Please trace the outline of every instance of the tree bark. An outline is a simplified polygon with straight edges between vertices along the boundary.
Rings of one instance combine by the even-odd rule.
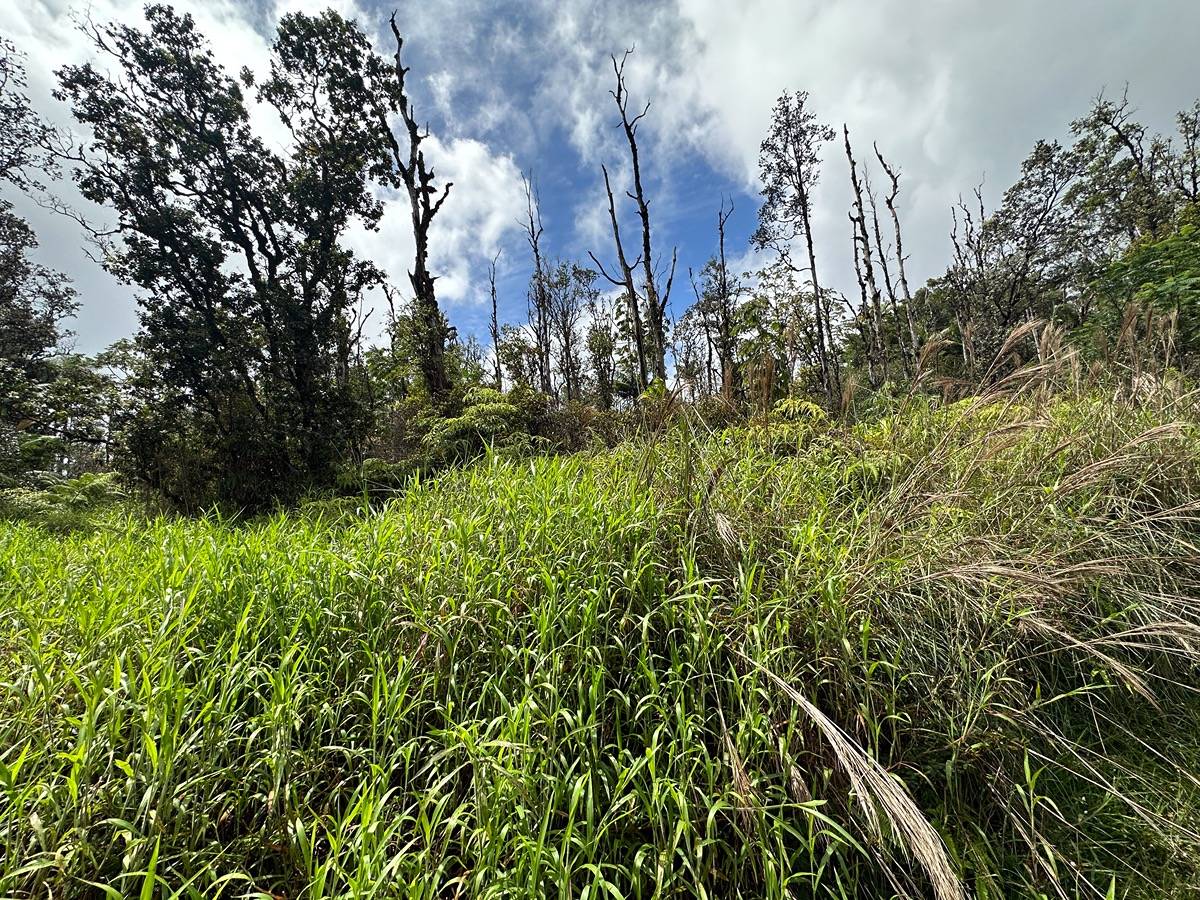
[[[644,328],[640,312],[640,301],[635,285],[633,270],[624,251],[610,180],[606,167],[602,165],[612,231],[622,278],[618,279],[610,275],[593,253],[588,254],[596,264],[602,276],[616,286],[624,288],[630,321],[632,328],[638,367],[639,385],[640,390],[645,390],[649,382],[646,354]]]
[[[867,231],[862,196],[862,185],[857,174],[857,169],[848,135],[848,126],[843,126],[845,152],[850,168],[851,182],[854,194],[854,210],[849,217],[855,228],[855,239],[858,245],[858,255],[861,266],[861,279],[870,327],[872,348],[879,371],[873,373],[873,384],[877,387],[880,374],[885,381],[887,377],[887,361],[882,340],[882,314],[879,290],[875,279],[871,246]]]
[[[449,195],[452,184],[448,182],[440,191],[434,187],[435,172],[426,162],[420,145],[430,134],[419,126],[405,88],[405,80],[409,69],[402,64],[403,41],[393,13],[389,23],[397,47],[393,56],[397,104],[408,138],[408,153],[404,154],[390,126],[386,108],[379,106],[375,112],[387,140],[396,171],[409,196],[415,247],[414,266],[409,275],[414,295],[414,319],[417,331],[418,364],[431,400],[440,407],[448,399],[451,387],[445,363],[445,348],[449,337],[448,328],[437,301],[434,286],[435,278],[428,270],[429,226]]]
[[[649,320],[651,363],[656,378],[666,382],[666,313],[674,274],[675,258],[673,253],[671,272],[664,290],[660,293],[654,274],[649,211],[642,180],[639,149],[636,138],[637,125],[648,112],[650,105],[648,101],[641,113],[631,119],[628,113],[628,94],[625,86],[623,73],[625,61],[631,51],[626,51],[619,64],[614,54],[612,61],[617,86],[611,93],[615,100],[620,113],[622,126],[630,151],[634,191],[626,193],[636,204],[641,225],[641,265],[643,270],[644,296]]]
[[[899,282],[905,307],[906,319],[909,335],[909,352],[913,372],[916,372],[920,354],[920,344],[913,305],[913,299],[907,280],[900,222],[896,202],[899,192],[899,173],[888,164],[876,145],[876,155],[892,186],[885,200],[894,225],[895,245]]]
[[[503,391],[503,378],[499,350],[500,334],[499,329],[496,278],[496,267],[500,252],[499,250],[490,262],[489,273],[491,308],[490,333],[493,346],[495,387],[497,391]]]

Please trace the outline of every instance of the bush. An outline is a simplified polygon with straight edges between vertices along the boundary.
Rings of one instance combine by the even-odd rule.
[[[466,394],[461,415],[438,420],[424,437],[424,447],[430,459],[436,463],[468,460],[481,454],[486,447],[510,445],[525,446],[529,433],[529,411],[518,405],[522,398],[504,394],[491,388],[475,387]]]
[[[92,529],[126,497],[116,473],[88,473],[72,479],[64,480],[42,477],[40,487],[14,487],[0,490],[0,520],[28,522],[55,531],[62,532]]]

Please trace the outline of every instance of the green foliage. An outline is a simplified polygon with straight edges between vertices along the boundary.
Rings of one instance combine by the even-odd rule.
[[[805,93],[783,95],[760,153],[764,201],[754,242],[779,256],[745,292],[726,269],[722,206],[719,247],[677,329],[677,385],[666,379],[664,313],[645,236],[651,384],[625,298],[603,299],[586,268],[537,263],[535,328],[497,327],[496,361],[514,387],[484,386],[483,348],[459,339],[435,302],[426,233],[449,188],[434,189],[402,78],[354,24],[333,13],[283,17],[267,81],[224,73],[188,17],[152,4],[144,31],[118,24],[88,30],[118,74],[83,65],[62,69],[60,95],[92,133],[78,163],[79,188],[119,219],[109,267],[143,291],[140,339],[95,361],[60,353],[61,321],[75,305],[70,287],[29,261],[33,232],[0,205],[0,749],[0,893],[5,896],[336,897],[751,897],[1193,897],[1200,872],[1200,648],[1200,412],[1186,376],[1138,381],[1133,401],[1057,377],[1062,355],[1038,317],[1078,326],[1097,292],[1119,341],[1158,322],[1185,364],[1200,350],[1200,219],[1195,194],[1200,108],[1180,116],[1181,152],[1132,121],[1127,102],[1097,101],[1070,148],[1039,141],[996,212],[959,206],[952,267],[910,302],[895,222],[902,304],[885,269],[891,318],[858,316],[862,348],[837,333],[810,245],[804,284],[790,253],[806,235],[828,127],[818,124]],[[415,210],[414,306],[392,314],[389,346],[359,355],[357,303],[383,276],[345,247],[350,229],[379,223],[378,185],[406,188]],[[114,433],[124,471],[197,519],[131,518],[116,474],[62,478],[91,463],[72,443],[107,448]],[[0,178],[28,187],[32,136],[48,137],[20,95],[2,95]],[[921,392],[904,332],[951,334],[963,352],[942,402]],[[286,122],[295,146],[276,153],[252,130],[247,91]],[[397,113],[408,128],[408,162],[388,124]],[[0,88],[10,83],[11,47],[0,41]],[[1036,349],[1043,364],[1023,371],[1011,359]],[[861,266],[871,245],[859,203]],[[292,510],[244,521],[285,499]],[[875,222],[880,269],[890,257]]]
[[[554,409],[548,409],[534,420],[534,435],[543,441],[545,449],[556,452],[573,452],[615,446],[632,433],[634,417],[631,412],[600,409],[583,403],[575,402]]]
[[[438,420],[425,438],[426,447],[433,458],[468,459],[480,453],[488,445],[520,443],[528,436],[528,413],[512,401],[517,395],[506,395],[492,388],[476,387],[469,391],[464,400],[464,408],[459,416]]]
[[[775,404],[772,410],[772,415],[786,421],[798,421],[821,422],[827,420],[827,414],[820,406],[809,400],[798,397],[787,397]]]
[[[383,279],[375,265],[358,259],[345,245],[350,228],[376,226],[383,212],[371,184],[389,175],[387,113],[395,108],[394,69],[374,52],[358,27],[334,13],[284,15],[274,40],[270,76],[258,86],[257,99],[284,122],[294,141],[285,153],[269,148],[251,126],[247,92],[256,85],[249,71],[233,78],[217,62],[192,17],[154,3],[145,8],[146,29],[118,23],[87,29],[97,51],[116,71],[110,75],[90,63],[60,69],[58,95],[91,133],[81,150],[75,178],[83,195],[115,213],[120,238],[104,256],[111,272],[140,289],[139,352],[145,357],[144,374],[127,426],[135,474],[189,510],[220,500],[255,509],[332,482],[339,464],[359,451],[368,424],[356,354],[356,313],[361,297]]]
[[[1100,311],[1101,321],[1115,338],[1126,323],[1128,306],[1168,320],[1176,350],[1190,362],[1200,353],[1200,205],[1193,204],[1182,212],[1175,228],[1161,239],[1146,238],[1134,244],[1122,257],[1111,264],[1096,283],[1096,288],[1107,301]]]
[[[949,407],[925,398],[849,429],[791,417],[697,441],[685,427],[604,454],[507,459],[497,454],[408,489],[374,511],[357,499],[314,501],[289,514],[240,526],[214,518],[120,522],[104,534],[53,536],[29,523],[0,530],[0,810],[0,894],[221,897],[833,897],[1191,897],[1196,885],[1200,703],[1195,697],[1200,479],[1195,401],[1153,395],[1130,407],[1085,392],[1048,399],[1035,382]],[[462,415],[479,436],[518,406],[479,391]],[[758,435],[773,426],[805,428],[808,437],[779,456]]]
[[[125,494],[115,473],[86,473],[75,478],[62,480],[47,479],[41,487],[13,487],[0,490],[0,519],[9,523],[26,522],[59,532],[89,530],[114,510]]]
[[[76,311],[75,291],[67,279],[32,260],[38,243],[29,224],[14,214],[8,201],[0,199],[0,482],[28,481],[37,471],[76,472],[86,467],[88,454],[77,452],[77,442],[101,443],[103,436],[100,413],[108,386],[88,359],[64,352],[63,343],[69,336],[63,323]],[[19,111],[12,109],[11,78],[23,79],[21,71],[11,72],[10,47],[0,38],[0,170],[0,181],[16,178],[22,184],[27,177],[10,171],[12,166],[23,167],[30,159],[11,131],[21,129]]]

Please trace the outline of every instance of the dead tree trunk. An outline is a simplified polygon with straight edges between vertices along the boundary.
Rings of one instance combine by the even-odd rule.
[[[872,348],[879,371],[875,372],[871,384],[876,385],[887,378],[887,362],[882,339],[882,314],[880,293],[875,279],[871,245],[867,230],[862,197],[862,185],[857,174],[857,169],[848,135],[848,127],[843,127],[845,151],[850,168],[851,182],[854,194],[854,206],[849,218],[855,227],[855,240],[858,247],[857,260],[861,267],[860,277],[865,294]]]
[[[489,273],[491,308],[490,332],[493,346],[495,387],[497,391],[503,391],[503,380],[499,349],[500,343],[500,333],[499,329],[496,278],[496,267],[500,252],[499,250],[490,262]]]
[[[418,125],[413,107],[406,93],[405,80],[409,69],[402,64],[403,41],[393,14],[389,22],[396,46],[394,55],[395,105],[407,133],[407,148],[403,150],[390,125],[387,105],[376,104],[374,112],[389,148],[396,174],[408,193],[415,247],[414,266],[409,275],[413,291],[418,365],[430,397],[437,406],[443,404],[449,396],[451,386],[446,367],[445,352],[450,330],[437,302],[433,277],[428,270],[428,242],[430,225],[449,195],[452,184],[448,182],[440,191],[434,187],[435,174],[424,158],[421,144],[429,135],[429,130]]]
[[[734,356],[735,342],[733,331],[733,311],[734,300],[732,286],[727,267],[725,248],[725,226],[733,211],[732,199],[727,212],[722,199],[722,206],[718,213],[718,228],[719,248],[717,281],[719,360],[721,367],[722,393],[728,400],[736,397],[739,391],[738,378]]]
[[[533,305],[531,320],[534,329],[539,375],[539,387],[542,393],[548,395],[552,394],[549,298],[546,283],[546,273],[540,249],[540,240],[543,230],[538,199],[530,180],[523,175],[527,204],[527,219],[522,223],[534,258],[534,271],[530,294]]]
[[[868,180],[865,186],[872,214],[872,228],[875,248],[892,316],[893,327],[895,331],[895,340],[905,377],[911,376],[910,359],[906,343],[901,333],[899,305],[888,260],[889,250],[883,245],[877,205],[877,197]]]
[[[860,293],[860,305],[854,316],[859,324],[858,330],[867,366],[869,384],[873,385],[877,383],[874,342],[871,324],[869,292],[863,271],[861,248],[858,232],[858,225],[852,214],[850,220],[852,227],[852,241],[854,249],[854,262],[856,277]]]
[[[635,285],[633,266],[639,263],[640,259],[630,264],[624,250],[609,176],[606,167],[602,165],[612,231],[620,269],[621,279],[610,275],[594,254],[589,251],[589,255],[603,277],[615,286],[624,288],[637,359],[640,390],[645,390],[649,382],[646,353],[644,328],[640,312],[640,301]]]
[[[840,373],[832,327],[832,313],[828,298],[823,294],[818,277],[813,231],[811,224],[812,202],[809,185],[801,175],[804,165],[801,146],[794,144],[791,149],[795,157],[794,168],[798,174],[795,184],[805,241],[809,272],[813,292],[814,312],[816,319],[817,351],[828,401],[831,405],[835,403],[841,391]],[[826,133],[829,138],[833,137],[832,129],[827,129]]]
[[[896,205],[896,200],[900,192],[898,171],[889,166],[876,145],[875,153],[892,186],[885,200],[894,225],[895,249],[899,282],[905,309],[909,341],[909,352],[912,368],[915,373],[920,354],[920,344],[912,295],[907,280],[900,222]]]
[[[636,134],[639,122],[646,116],[650,107],[649,101],[641,112],[631,119],[628,112],[628,97],[623,74],[625,62],[632,51],[626,51],[619,64],[614,54],[612,61],[617,87],[611,92],[620,113],[622,126],[630,151],[634,189],[626,195],[636,203],[642,231],[641,252],[644,296],[648,318],[651,360],[654,376],[666,383],[666,314],[675,271],[676,253],[673,251],[670,272],[664,289],[660,291],[655,278],[651,241],[651,227],[648,206],[643,185]]]

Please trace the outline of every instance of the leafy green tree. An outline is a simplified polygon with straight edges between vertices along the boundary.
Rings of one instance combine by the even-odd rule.
[[[1022,165],[1020,177],[1005,193],[1000,206],[990,214],[985,211],[981,190],[975,190],[973,206],[961,201],[954,210],[953,261],[944,276],[929,285],[940,303],[933,308],[939,315],[936,325],[957,332],[966,375],[975,376],[986,366],[1012,329],[1031,318],[1062,318],[1070,312],[1069,304],[1078,300],[1078,274],[1087,255],[1078,217],[1064,201],[1081,175],[1081,155],[1054,142],[1039,141]]]
[[[0,181],[5,181],[23,190],[38,185],[44,175],[53,173],[54,166],[51,151],[53,132],[35,112],[25,91],[27,84],[24,57],[10,40],[0,36]]]
[[[580,352],[582,340],[579,331],[585,312],[594,306],[599,292],[595,285],[597,272],[574,263],[560,262],[548,267],[543,277],[549,323],[548,331],[555,351],[554,355],[563,401],[569,403],[583,399],[583,366]]]
[[[803,237],[805,243],[807,266],[796,269],[807,273],[815,306],[817,349],[826,397],[831,403],[840,388],[833,332],[832,310],[820,285],[812,228],[815,189],[819,181],[822,145],[834,139],[834,130],[819,121],[811,108],[808,92],[785,92],[778,99],[772,112],[772,124],[760,147],[759,166],[763,200],[759,213],[759,225],[751,241],[759,248],[773,248],[781,258],[790,262],[793,242]]]
[[[55,384],[61,374],[58,363],[63,356],[63,320],[74,313],[77,305],[73,288],[62,276],[32,261],[28,255],[36,246],[36,239],[28,224],[11,212],[9,204],[0,201],[0,430],[3,434],[0,452],[0,474],[12,478],[32,469],[45,469],[59,444],[54,400]]]
[[[344,247],[346,232],[356,222],[371,228],[382,215],[369,181],[390,174],[384,137],[363,113],[374,85],[362,76],[382,66],[358,27],[333,13],[284,16],[273,49],[270,77],[258,89],[258,99],[274,108],[292,137],[287,153],[272,151],[250,126],[245,92],[255,85],[248,70],[237,81],[221,70],[191,17],[155,4],[146,8],[147,31],[116,24],[89,29],[96,47],[117,69],[110,75],[89,64],[61,69],[59,94],[93,136],[76,154],[77,181],[84,196],[115,211],[117,240],[108,247],[107,264],[116,275],[142,289],[140,347],[162,384],[140,422],[147,432],[130,441],[142,474],[155,484],[160,453],[177,452],[195,437],[204,470],[240,473],[185,500],[190,504],[220,497],[251,506],[333,479],[338,462],[356,454],[368,424],[351,376],[356,338],[353,313],[362,295],[381,281],[380,272]]]
[[[729,400],[739,396],[742,387],[740,370],[737,359],[740,337],[740,323],[738,312],[742,289],[736,277],[729,272],[722,252],[721,256],[710,259],[701,271],[701,284],[698,302],[703,320],[707,324],[716,354],[716,361],[722,393]]]
[[[53,361],[65,336],[62,322],[76,311],[75,290],[62,276],[33,261],[28,254],[38,245],[32,229],[4,203],[0,208],[0,417],[20,425],[42,425],[48,413],[40,390],[53,378]]]
[[[65,277],[31,259],[38,242],[31,226],[15,213],[10,202],[0,199],[0,476],[9,479],[21,477],[32,470],[57,471],[64,468],[67,438],[98,440],[96,433],[82,424],[87,419],[80,402],[87,395],[73,389],[72,379],[91,381],[86,361],[68,354],[63,344],[70,337],[63,324],[77,309],[76,292]],[[51,132],[34,112],[24,91],[26,81],[23,58],[9,41],[0,39],[0,182],[22,190],[37,188],[42,177],[54,173],[47,149]]]
[[[587,353],[594,402],[602,410],[612,410],[613,404],[618,334],[614,311],[611,304],[605,302],[597,291],[589,299],[588,322],[584,341]]]
[[[689,388],[693,400],[712,395],[715,389],[713,344],[701,304],[697,302],[688,307],[678,319],[672,329],[673,355],[677,380]]]
[[[1184,209],[1172,231],[1157,240],[1147,237],[1137,242],[1118,260],[1111,264],[1095,283],[1095,288],[1104,299],[1097,316],[1113,338],[1139,340],[1163,336],[1172,345],[1166,349],[1175,360],[1194,364],[1200,356],[1200,204],[1194,204]],[[1122,329],[1132,329],[1133,333],[1122,336]],[[1159,335],[1144,332],[1155,327]]]
[[[1134,118],[1134,111],[1125,92],[1118,101],[1099,95],[1087,115],[1072,123],[1072,132],[1078,137],[1074,150],[1084,166],[1081,178],[1070,190],[1067,200],[1092,226],[1095,240],[1106,243],[1116,250],[1145,234],[1157,236],[1170,227],[1176,199],[1172,184],[1172,172],[1176,167],[1173,148],[1167,138],[1152,133]]]
[[[737,309],[736,328],[740,336],[738,352],[744,367],[757,365],[761,368],[765,359],[772,360],[772,396],[781,397],[798,392],[819,392],[822,386],[815,311],[817,306],[790,266],[777,261],[758,271],[749,298]]]
[[[1180,242],[1177,224],[1181,209],[1194,198],[1199,176],[1200,105],[1178,114],[1179,145],[1139,124],[1126,95],[1114,101],[1101,95],[1086,115],[1071,123],[1075,141],[1070,147],[1040,140],[1023,163],[1020,176],[993,212],[986,212],[978,189],[971,204],[960,202],[955,211],[954,260],[944,276],[932,280],[924,294],[935,327],[956,334],[962,346],[964,375],[978,376],[1015,326],[1036,319],[1053,320],[1073,330],[1098,314],[1103,324],[1119,318],[1132,293],[1120,286],[1126,269],[1119,263],[1132,248],[1148,248],[1169,236]],[[1109,306],[1095,311],[1092,301],[1099,296]]]
[[[539,369],[539,352],[536,342],[532,340],[526,329],[512,324],[506,324],[500,327],[500,334],[497,350],[501,364],[510,384],[515,387],[531,388],[538,379]]]

